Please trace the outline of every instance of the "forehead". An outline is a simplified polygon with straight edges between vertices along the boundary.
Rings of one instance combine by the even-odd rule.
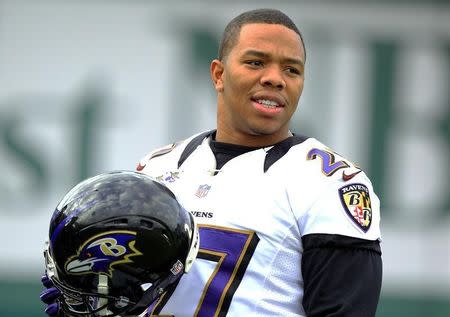
[[[247,24],[242,26],[235,46],[233,49],[239,54],[247,50],[274,50],[285,55],[298,58],[304,61],[304,55],[303,47],[300,36],[294,31],[280,24],[270,24],[256,23],[254,24]]]

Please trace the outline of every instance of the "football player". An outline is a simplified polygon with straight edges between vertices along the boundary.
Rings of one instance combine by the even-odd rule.
[[[303,90],[306,56],[302,35],[290,18],[278,10],[260,9],[245,12],[233,19],[224,30],[217,59],[213,60],[210,67],[211,78],[217,94],[217,129],[195,135],[185,140],[151,152],[139,162],[137,169],[163,182],[176,194],[180,201],[197,219],[200,235],[200,250],[192,269],[168,295],[149,309],[148,314],[172,314],[178,317],[248,316],[319,317],[332,316],[374,316],[380,293],[382,273],[380,222],[380,203],[367,176],[361,169],[314,138],[291,133],[289,125]]]
[[[189,271],[196,256],[199,244],[197,227],[191,214],[180,205],[172,192],[166,187],[145,174],[129,171],[118,171],[98,175],[81,182],[67,193],[57,207],[50,221],[49,238],[45,252],[46,274],[43,278],[43,283],[47,288],[41,295],[41,299],[49,305],[45,311],[51,316],[136,316],[143,313],[162,294],[176,286],[183,274]]]

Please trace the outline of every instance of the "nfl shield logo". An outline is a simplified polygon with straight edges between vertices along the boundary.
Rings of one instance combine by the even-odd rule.
[[[202,198],[206,196],[211,188],[211,186],[206,184],[204,184],[199,186],[195,194],[197,197]]]
[[[171,271],[173,275],[177,275],[184,269],[184,265],[178,260],[177,261],[173,266],[170,271]]]

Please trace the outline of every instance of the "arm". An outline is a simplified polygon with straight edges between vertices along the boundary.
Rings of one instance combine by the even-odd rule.
[[[382,276],[382,265],[380,245],[378,240],[374,241],[333,234],[310,234],[302,237],[304,251],[302,261],[302,273],[304,280],[304,291],[303,306],[308,317],[327,316],[332,317],[344,316],[348,317],[359,316],[375,316],[380,293]]]
[[[308,317],[367,316],[375,316],[376,308],[379,299],[382,276],[382,266],[380,246],[381,237],[380,228],[380,202],[369,179],[363,171],[345,158],[320,145],[307,150],[306,172],[298,175],[299,179],[307,177],[308,184],[300,194],[295,187],[296,178],[290,185],[290,200],[292,209],[297,215],[303,250],[301,267],[304,286],[303,307]]]

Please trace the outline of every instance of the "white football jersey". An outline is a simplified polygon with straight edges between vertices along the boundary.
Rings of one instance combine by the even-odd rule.
[[[148,310],[148,316],[157,308],[160,315],[212,317],[217,316],[306,316],[302,307],[303,285],[301,270],[302,250],[302,236],[315,233],[344,235],[368,240],[380,239],[379,223],[380,219],[379,201],[367,176],[356,166],[328,148],[314,138],[291,137],[277,145],[248,152],[231,159],[220,170],[216,170],[216,161],[209,145],[210,134],[203,134],[152,152],[140,161],[137,169],[161,181],[175,193],[181,204],[195,216],[200,229],[200,251],[191,271],[183,276],[170,298],[162,298]]]

